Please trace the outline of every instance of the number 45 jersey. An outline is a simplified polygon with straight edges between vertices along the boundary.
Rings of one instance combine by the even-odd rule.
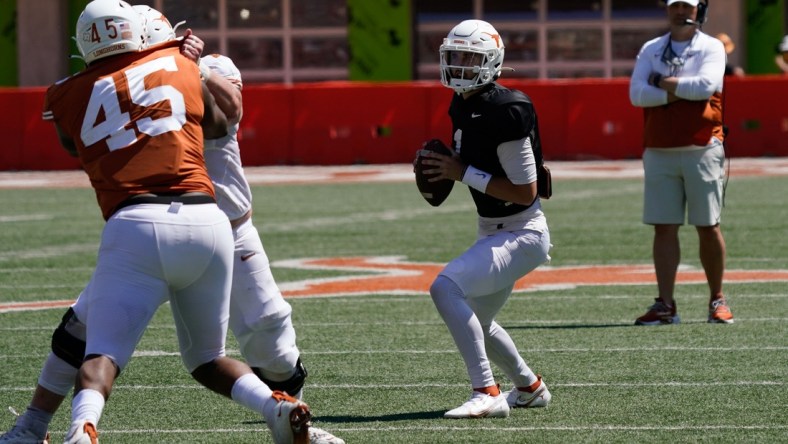
[[[47,90],[43,112],[44,120],[53,121],[64,135],[74,141],[79,159],[95,190],[104,218],[108,219],[118,204],[133,195],[144,193],[172,193],[201,192],[214,195],[213,187],[204,165],[202,121],[204,110],[201,79],[197,65],[179,53],[178,41],[158,45],[146,51],[122,54],[98,61],[84,70],[53,85]]]

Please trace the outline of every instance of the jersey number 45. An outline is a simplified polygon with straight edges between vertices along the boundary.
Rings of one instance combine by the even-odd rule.
[[[114,79],[110,76],[99,79],[94,84],[81,129],[81,139],[86,147],[105,139],[109,150],[112,151],[129,146],[137,140],[138,132],[153,136],[172,131],[180,130],[186,121],[186,112],[183,94],[172,86],[164,85],[145,90],[145,76],[158,71],[178,71],[174,57],[170,56],[152,60],[141,65],[124,71],[129,96],[134,104],[145,107],[167,100],[170,104],[171,115],[156,119],[144,117],[133,122],[137,130],[126,128],[131,121],[129,112],[122,112],[119,100],[119,88]],[[99,123],[99,117],[103,109],[104,120]]]

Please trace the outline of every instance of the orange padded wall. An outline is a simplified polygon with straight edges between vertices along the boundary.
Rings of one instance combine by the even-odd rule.
[[[0,170],[47,170],[70,169],[79,168],[78,160],[70,156],[60,146],[53,125],[41,119],[45,89],[41,88],[26,89],[4,88],[0,90],[0,138],[4,145],[0,150]]]
[[[436,82],[369,83],[357,82],[328,82],[292,86],[247,84],[244,89],[244,115],[241,125],[241,149],[245,165],[342,165],[358,163],[410,163],[423,141],[435,137],[450,143],[451,127],[447,112],[452,93]],[[523,91],[531,97],[537,109],[545,155],[548,160],[636,159],[641,157],[642,110],[630,106],[628,95],[628,78],[608,80],[590,79],[542,81],[502,80],[503,84]],[[756,76],[726,80],[725,120],[730,129],[727,153],[733,157],[788,156],[788,76]],[[53,126],[40,118],[44,88],[0,89],[0,137],[6,144],[0,152],[0,170],[41,170],[78,168],[78,162],[67,155],[59,146]]]

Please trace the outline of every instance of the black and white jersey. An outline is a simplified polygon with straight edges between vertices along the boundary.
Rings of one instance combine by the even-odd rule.
[[[511,90],[496,83],[491,83],[480,92],[466,99],[459,94],[454,95],[449,110],[453,128],[453,147],[459,154],[464,164],[469,165],[496,176],[507,176],[498,157],[497,149],[502,143],[529,138],[538,165],[542,163],[542,154],[536,113],[530,98],[519,90]],[[530,207],[501,200],[469,187],[479,216],[496,218],[508,216],[521,212]]]

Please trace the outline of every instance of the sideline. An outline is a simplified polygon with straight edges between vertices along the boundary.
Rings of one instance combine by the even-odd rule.
[[[245,171],[248,181],[253,185],[280,184],[397,182],[412,182],[413,178],[412,166],[408,164],[387,164],[383,165],[314,166],[264,166],[246,167]],[[601,161],[547,161],[555,179],[626,179],[642,177],[642,160]],[[90,187],[86,174],[80,170],[60,171],[0,171],[0,189],[23,188]],[[731,177],[756,176],[788,176],[788,157],[777,157],[773,158],[729,158],[730,172]]]

